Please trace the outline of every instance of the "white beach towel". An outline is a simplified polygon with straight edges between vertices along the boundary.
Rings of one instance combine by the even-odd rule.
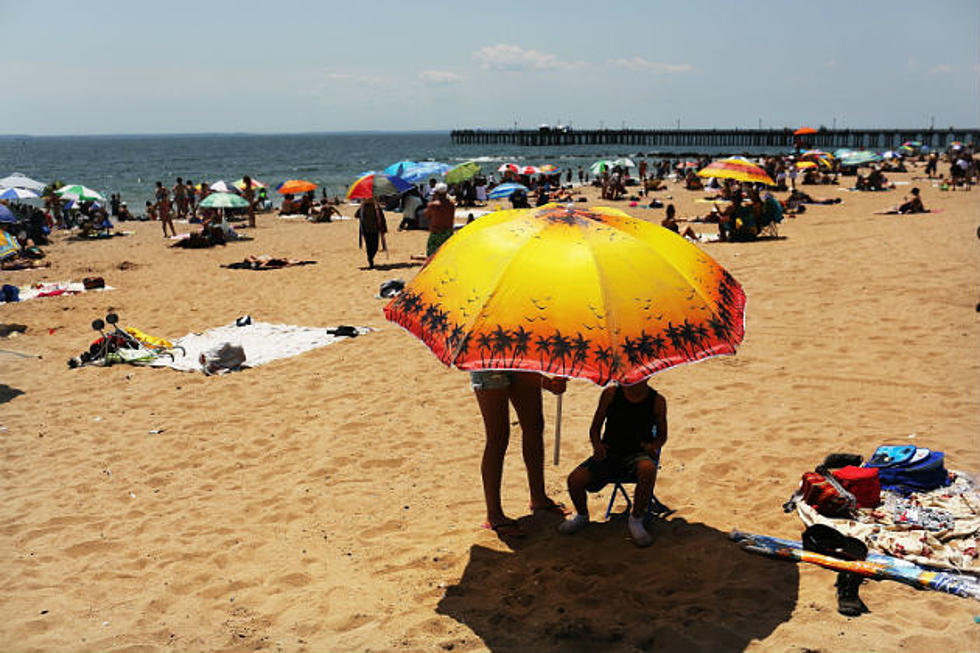
[[[44,296],[55,296],[79,294],[87,291],[82,282],[75,282],[67,281],[65,282],[57,282],[43,283],[24,286],[19,287],[19,301],[22,302]],[[99,291],[112,290],[112,286],[104,286],[106,287],[94,289]],[[51,294],[59,291],[63,291],[56,295]],[[0,304],[5,303],[0,299]]]
[[[241,327],[233,323],[200,333],[191,333],[173,342],[174,361],[167,357],[161,357],[150,365],[158,367],[169,367],[181,371],[203,371],[200,356],[227,343],[244,349],[245,361],[241,367],[255,367],[279,359],[295,356],[310,350],[332,344],[349,338],[327,333],[328,327],[304,327],[289,325],[254,322]],[[357,331],[361,336],[373,330],[366,327],[358,327]]]

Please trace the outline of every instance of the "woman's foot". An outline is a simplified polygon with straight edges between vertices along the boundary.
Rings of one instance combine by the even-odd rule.
[[[507,518],[493,525],[488,521],[483,524],[483,528],[494,531],[498,536],[505,537],[524,537],[526,533],[519,523],[512,519]]]
[[[628,519],[628,530],[634,542],[638,547],[646,547],[651,545],[653,541],[652,536],[645,530],[643,523],[643,518],[630,515]]]
[[[557,515],[563,518],[569,514],[570,514],[570,510],[563,504],[548,498],[546,502],[536,505],[532,503],[530,507],[533,513],[545,512]]]

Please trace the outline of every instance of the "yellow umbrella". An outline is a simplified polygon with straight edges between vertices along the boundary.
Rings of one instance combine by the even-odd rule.
[[[550,204],[535,209],[507,210],[481,217],[448,240],[395,299],[384,308],[387,319],[402,326],[422,340],[443,363],[464,370],[489,369],[527,370],[586,379],[602,386],[613,382],[636,383],[664,368],[717,355],[734,353],[744,334],[744,293],[737,281],[705,252],[669,230],[632,217],[616,209],[597,207],[586,209]]]
[[[742,158],[719,159],[713,162],[697,173],[701,177],[727,178],[745,182],[766,184],[772,186],[777,185],[762,168]]]

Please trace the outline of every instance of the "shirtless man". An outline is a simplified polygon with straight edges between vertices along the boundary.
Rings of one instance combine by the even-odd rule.
[[[448,186],[444,183],[437,183],[433,189],[432,199],[423,212],[428,221],[430,234],[427,243],[427,256],[434,254],[443,243],[453,234],[455,206],[448,196]]]
[[[182,178],[178,177],[175,184],[172,189],[174,199],[176,206],[177,218],[182,219],[186,217],[188,209],[186,195],[186,189],[184,184]]]

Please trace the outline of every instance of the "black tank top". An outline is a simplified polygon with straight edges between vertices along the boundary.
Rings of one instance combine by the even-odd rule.
[[[642,451],[642,443],[651,442],[655,435],[655,426],[654,409],[657,392],[651,389],[645,399],[637,404],[627,399],[621,387],[616,387],[614,398],[607,411],[605,419],[605,429],[602,442],[607,445],[609,453],[618,456],[628,456]]]

